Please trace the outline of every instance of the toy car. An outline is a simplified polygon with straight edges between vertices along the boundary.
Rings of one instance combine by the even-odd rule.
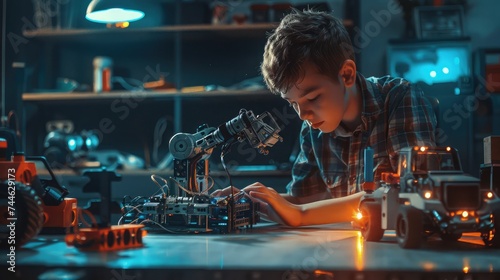
[[[437,234],[445,241],[456,241],[466,232],[479,232],[483,241],[487,247],[500,247],[500,199],[491,189],[481,189],[480,180],[464,173],[461,166],[457,150],[450,147],[408,147],[399,151],[398,173],[383,173],[377,189],[367,190],[360,202],[358,212],[352,224],[354,228],[359,228],[366,241],[380,241],[384,234],[385,230],[395,230],[398,244],[403,248],[418,248],[427,237]]]

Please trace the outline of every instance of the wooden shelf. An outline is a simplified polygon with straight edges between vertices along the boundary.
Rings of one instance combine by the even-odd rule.
[[[279,23],[250,23],[239,25],[234,24],[216,25],[207,24],[187,25],[176,25],[140,28],[132,28],[120,29],[116,28],[86,29],[45,29],[23,30],[23,36],[27,38],[34,38],[49,41],[62,41],[72,40],[78,42],[90,41],[95,42],[100,42],[104,39],[108,41],[119,40],[119,42],[126,40],[132,41],[147,40],[151,40],[152,35],[157,34],[175,34],[179,32],[187,39],[202,39],[215,36],[249,38],[264,38],[265,32],[269,31],[277,27]],[[344,26],[353,26],[353,20],[344,20]],[[173,37],[167,36],[162,39],[172,39]]]
[[[114,100],[118,98],[137,97],[155,99],[161,98],[186,97],[203,97],[226,96],[249,96],[263,94],[270,94],[268,90],[248,90],[214,91],[184,92],[180,92],[175,90],[167,90],[163,91],[139,91],[135,92],[127,91],[116,91],[98,94],[91,92],[74,92],[66,93],[68,92],[60,93],[49,92],[29,93],[24,93],[22,97],[23,101],[30,102],[62,101],[93,100]]]
[[[229,25],[211,25],[207,24],[195,25],[178,25],[143,28],[109,29],[111,28],[93,29],[43,29],[27,30],[23,31],[23,35],[27,38],[34,38],[49,41],[65,41],[70,40],[78,42],[85,41],[99,42],[102,40],[112,41],[117,39],[135,41],[146,39],[147,40],[156,37],[153,35],[163,35],[167,34],[164,39],[174,38],[168,34],[173,35],[179,32],[189,38],[203,38],[201,35],[212,37],[213,35],[223,36],[253,38],[255,37],[262,38],[266,31],[268,31],[276,27],[278,23],[259,23],[257,24]],[[189,35],[196,35],[194,37]]]

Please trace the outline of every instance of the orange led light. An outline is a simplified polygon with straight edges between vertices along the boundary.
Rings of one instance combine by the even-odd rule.
[[[426,191],[424,194],[424,196],[426,199],[430,199],[432,196],[432,192],[430,191]]]

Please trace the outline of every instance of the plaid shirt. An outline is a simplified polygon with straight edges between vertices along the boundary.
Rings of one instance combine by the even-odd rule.
[[[362,123],[353,131],[346,131],[342,125],[330,133],[323,133],[319,130],[313,129],[304,122],[302,126],[300,138],[301,150],[292,168],[292,180],[287,187],[288,193],[294,196],[306,196],[324,192],[329,189],[333,197],[345,196],[362,190],[361,186],[364,181],[363,170],[364,166],[363,151],[369,145],[374,151],[375,182],[379,180],[381,172],[397,170],[397,152],[403,147],[419,145],[435,146],[435,129],[437,122],[432,106],[426,98],[420,88],[400,78],[393,78],[386,76],[379,78],[371,77],[366,79],[358,72],[357,79],[363,102]]]

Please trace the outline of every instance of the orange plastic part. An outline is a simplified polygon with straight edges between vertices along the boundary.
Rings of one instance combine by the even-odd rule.
[[[398,174],[397,173],[383,172],[381,175],[381,180],[388,184],[394,185],[392,184],[397,184],[400,182],[400,178]]]
[[[63,202],[56,206],[43,206],[44,224],[44,228],[49,227],[62,227],[66,228],[75,226],[77,222],[77,202],[76,198],[65,198]]]
[[[85,251],[111,251],[132,248],[143,247],[143,238],[148,233],[142,229],[145,226],[141,224],[128,224],[126,225],[118,225],[105,228],[87,228],[79,229],[75,234],[67,234],[65,239],[67,246],[74,246],[80,250]]]

